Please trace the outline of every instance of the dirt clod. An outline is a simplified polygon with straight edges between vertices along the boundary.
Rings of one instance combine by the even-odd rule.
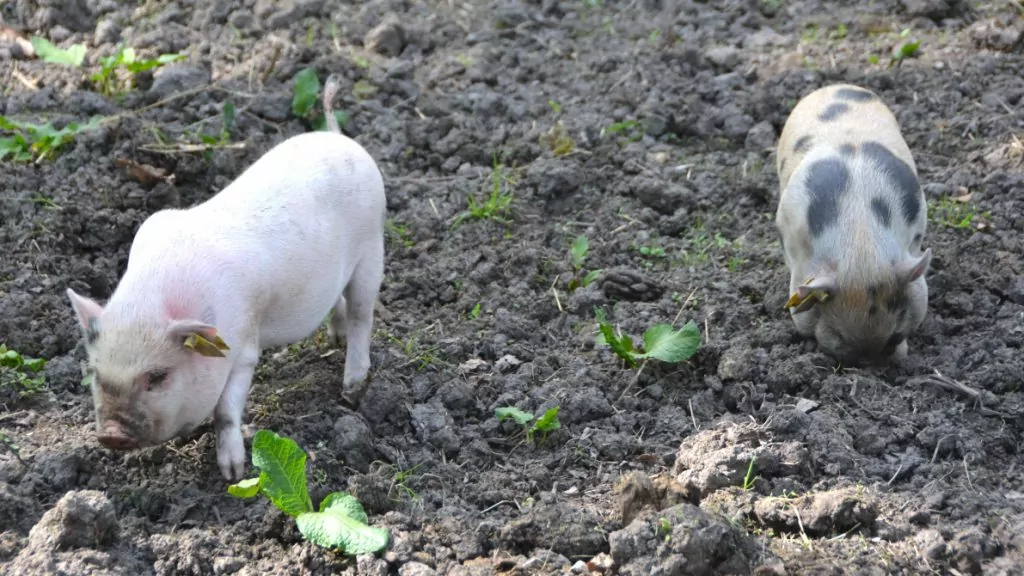
[[[118,525],[113,505],[103,493],[95,490],[69,491],[55,506],[46,512],[41,519],[32,529],[29,535],[30,546],[58,550],[81,547],[99,547],[108,544],[117,533]]]

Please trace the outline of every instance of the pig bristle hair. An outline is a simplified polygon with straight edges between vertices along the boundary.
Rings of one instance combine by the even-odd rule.
[[[323,105],[326,122],[328,127],[332,132],[341,134],[340,129],[333,111],[332,103],[339,89],[340,85],[339,78],[333,74],[326,79],[323,97]]]

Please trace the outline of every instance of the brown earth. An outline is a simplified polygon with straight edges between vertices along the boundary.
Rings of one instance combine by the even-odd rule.
[[[227,0],[18,2],[2,3],[4,22],[64,46],[85,41],[88,73],[123,40],[147,58],[181,50],[187,60],[141,76],[123,99],[96,94],[80,70],[23,58],[19,48],[0,37],[1,114],[21,120],[83,121],[93,115],[117,118],[80,137],[53,161],[0,164],[0,341],[28,356],[47,358],[45,392],[20,397],[8,371],[0,393],[0,571],[9,574],[554,574],[590,568],[618,574],[1017,574],[1024,572],[1023,397],[1024,287],[1024,6],[1020,2],[748,0],[432,1]],[[305,543],[290,520],[264,501],[233,499],[217,471],[211,427],[163,446],[123,456],[95,443],[90,395],[81,382],[79,336],[64,289],[106,299],[122,273],[135,229],[151,212],[207,199],[275,143],[310,126],[290,113],[294,78],[305,67],[342,76],[347,128],[380,162],[389,195],[388,264],[374,337],[372,386],[356,412],[338,400],[344,355],[330,352],[322,334],[287,349],[265,351],[247,414],[247,434],[266,428],[295,439],[308,453],[313,499],[344,488],[361,498],[373,523],[392,531],[389,551],[355,560]],[[772,222],[777,192],[773,145],[794,102],[818,86],[843,80],[876,90],[895,111],[916,159],[930,208],[930,312],[902,367],[844,370],[796,336],[783,307],[787,277]],[[697,356],[681,366],[649,363],[638,378],[595,340],[594,306],[603,306],[617,327],[638,338],[652,323],[695,320],[705,341]],[[503,405],[539,413],[559,405],[562,426],[536,447],[493,415]],[[591,240],[587,267],[634,278],[568,291],[570,241],[581,233]],[[452,219],[491,188],[495,157],[502,187],[514,198],[509,221]],[[238,112],[228,145],[200,146],[199,133],[217,136],[228,100]],[[118,158],[160,168],[174,180],[138,178]],[[891,48],[916,37],[919,55],[889,67]],[[756,483],[743,487],[753,457]]]

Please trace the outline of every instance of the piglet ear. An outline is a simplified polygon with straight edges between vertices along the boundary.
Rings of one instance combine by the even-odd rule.
[[[903,260],[895,264],[894,271],[896,278],[900,285],[905,285],[915,281],[923,275],[928,269],[932,255],[931,249],[929,247],[922,255],[916,258],[910,257]]]
[[[103,311],[102,306],[95,301],[87,297],[82,296],[78,294],[70,288],[67,288],[66,293],[76,314],[79,325],[85,336],[88,341],[93,341],[98,334],[99,328],[99,318]]]
[[[792,309],[793,313],[801,313],[809,310],[819,303],[823,303],[833,296],[837,289],[835,277],[831,275],[825,275],[810,279],[798,287],[796,291],[790,297],[785,306],[788,309]]]
[[[198,320],[173,320],[168,328],[170,337],[176,342],[180,342],[183,347],[206,357],[225,357],[224,350],[231,350],[219,335],[216,327]]]

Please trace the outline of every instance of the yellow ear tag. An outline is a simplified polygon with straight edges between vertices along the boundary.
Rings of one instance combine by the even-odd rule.
[[[207,357],[223,357],[226,355],[221,351],[230,349],[218,334],[212,343],[197,333],[192,333],[184,340],[184,347],[195,352]]]
[[[790,308],[801,305],[805,302],[813,298],[815,298],[822,303],[826,301],[829,297],[829,293],[819,290],[815,290],[810,293],[804,298],[800,298],[799,292],[796,292],[791,295],[784,308]]]

